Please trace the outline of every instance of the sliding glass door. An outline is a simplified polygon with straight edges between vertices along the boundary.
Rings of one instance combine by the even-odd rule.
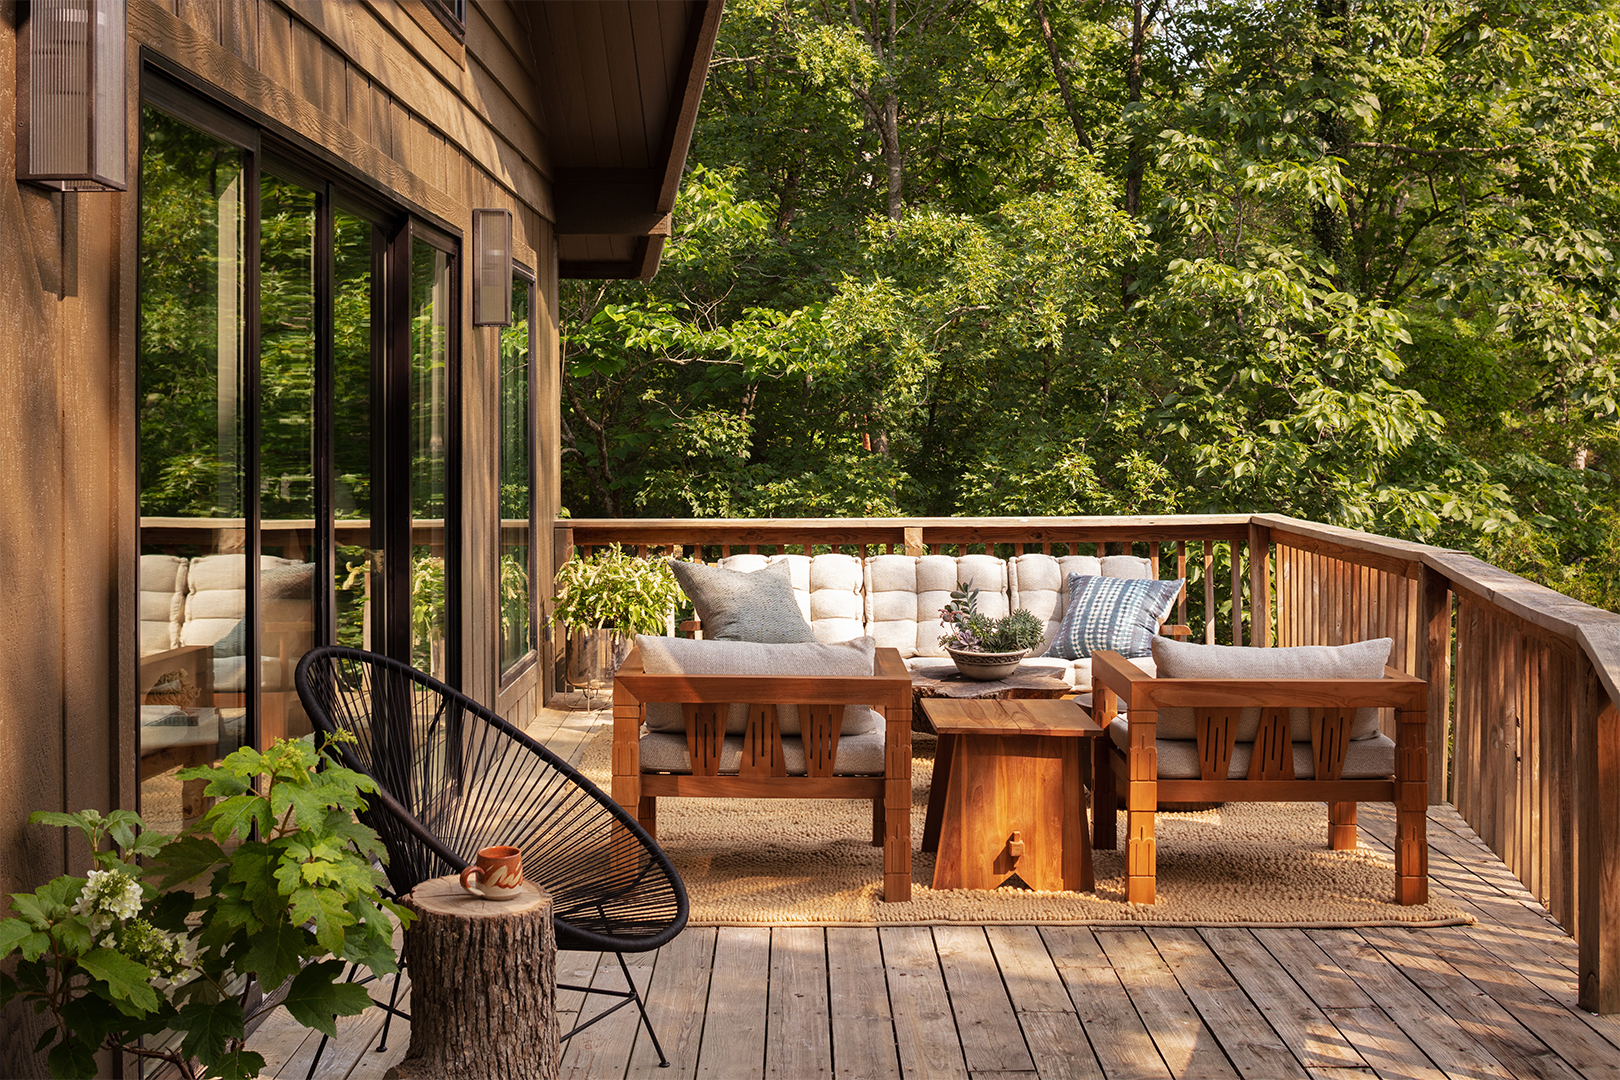
[[[296,663],[315,644],[334,642],[385,652],[452,682],[457,678],[454,500],[457,398],[457,269],[455,240],[346,193],[313,166],[264,151],[257,132],[171,90],[158,90],[142,109],[139,341],[140,585],[139,745],[143,808],[152,822],[174,827],[206,809],[204,797],[175,778],[177,768],[214,760],[232,749],[310,733],[292,682]]]

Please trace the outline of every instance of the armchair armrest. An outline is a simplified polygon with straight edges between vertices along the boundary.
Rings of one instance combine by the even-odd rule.
[[[1154,678],[1114,650],[1102,650],[1092,654],[1092,673],[1095,687],[1104,688],[1128,702],[1131,698],[1133,687],[1142,684],[1151,684]]]

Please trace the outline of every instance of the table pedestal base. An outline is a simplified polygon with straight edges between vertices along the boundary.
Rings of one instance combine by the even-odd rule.
[[[1092,851],[1084,809],[1086,795],[1081,776],[1081,751],[1089,748],[1086,740],[1033,735],[941,734],[922,849],[937,852],[932,888],[995,889],[1015,874],[1030,888],[1046,891],[1088,891],[1094,888]]]

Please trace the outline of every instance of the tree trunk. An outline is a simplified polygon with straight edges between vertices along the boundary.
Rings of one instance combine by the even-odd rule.
[[[555,1080],[560,1066],[559,1030],[555,1008],[555,937],[550,896],[529,883],[519,898],[500,901],[482,900],[463,890],[454,876],[423,882],[401,901],[419,917],[405,934],[405,950],[411,982],[411,1034],[408,1055],[386,1075],[404,1080],[431,1078],[478,1080]]]
[[[1083,124],[1048,16],[1044,0],[1035,0],[1034,7],[1065,107],[1079,146],[1088,151],[1093,150],[1093,144]]]
[[[1143,60],[1148,24],[1153,16],[1143,12],[1143,0],[1133,0],[1131,41],[1126,73],[1127,98],[1130,103],[1138,103],[1142,100],[1143,80]],[[1128,216],[1134,219],[1141,216],[1141,191],[1145,169],[1146,138],[1140,129],[1140,119],[1133,116],[1125,180],[1124,208]],[[1126,267],[1122,277],[1121,294],[1123,308],[1128,311],[1133,303],[1132,289],[1137,279],[1136,264]]]

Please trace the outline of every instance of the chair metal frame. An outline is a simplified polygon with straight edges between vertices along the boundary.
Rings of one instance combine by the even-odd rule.
[[[345,687],[344,699],[365,697],[367,725],[389,727],[388,715],[416,715],[396,700],[381,710],[374,705],[380,676],[384,697],[407,690],[436,697],[440,703],[425,731],[438,733],[446,750],[438,783],[473,788],[481,799],[512,795],[511,783],[492,791],[477,762],[502,766],[529,758],[490,757],[492,750],[504,756],[512,746],[539,759],[538,768],[549,777],[540,795],[550,798],[571,787],[586,798],[569,795],[561,823],[606,824],[612,835],[612,848],[640,867],[632,876],[614,881],[617,892],[586,902],[554,873],[555,866],[523,843],[529,836],[490,834],[462,837],[461,850],[420,820],[412,793],[433,784],[428,754],[419,760],[412,730],[389,732],[386,738],[364,744],[334,743],[329,748],[344,766],[370,776],[378,785],[360,819],[379,833],[391,857],[385,871],[396,899],[424,880],[465,869],[481,847],[507,842],[525,848],[524,877],[553,893],[563,911],[553,917],[558,949],[614,953],[629,990],[561,984],[556,989],[622,999],[564,1034],[562,1043],[633,1002],[663,1067],[669,1065],[623,953],[652,951],[671,941],[686,925],[690,908],[684,883],[664,852],[633,816],[568,763],[491,710],[437,679],[392,658],[344,646],[320,646],[304,655],[295,673],[295,686],[322,742],[334,732],[354,729],[333,719],[354,709],[339,707],[338,667],[365,670],[372,680],[368,687]],[[622,911],[638,892],[660,902],[657,926],[635,936],[611,933],[610,904]],[[409,1017],[395,1007],[400,982],[396,976],[387,1011],[378,1049],[384,1048],[392,1016]],[[423,814],[443,815],[457,800],[441,793],[424,805]],[[380,748],[386,754],[397,746],[410,751],[406,762],[362,755]],[[469,746],[467,724],[487,724],[477,745]],[[371,724],[376,713],[384,714],[383,725]]]

